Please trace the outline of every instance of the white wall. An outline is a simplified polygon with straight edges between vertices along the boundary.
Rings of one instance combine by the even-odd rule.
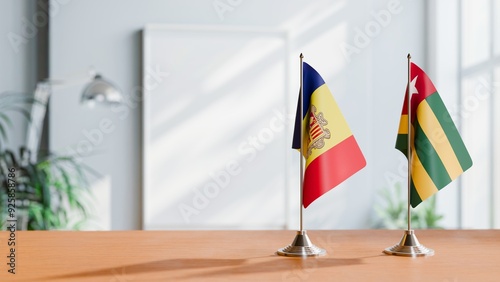
[[[95,195],[99,203],[97,228],[110,229],[137,229],[141,227],[141,114],[137,88],[141,83],[141,29],[149,23],[244,26],[285,29],[289,32],[291,41],[291,54],[304,53],[308,62],[320,72],[332,91],[367,159],[367,167],[346,182],[315,202],[305,213],[306,229],[325,228],[370,228],[377,190],[391,185],[387,178],[399,174],[398,167],[404,159],[394,146],[406,81],[406,53],[411,52],[415,62],[425,68],[426,57],[425,48],[424,1],[402,1],[390,10],[397,11],[380,24],[376,22],[374,13],[388,9],[388,0],[366,1],[228,1],[222,0],[172,1],[148,0],[144,1],[96,0],[66,0],[52,20],[50,27],[50,68],[52,77],[68,77],[81,72],[92,65],[104,75],[114,81],[123,90],[128,106],[119,111],[105,108],[88,109],[78,105],[80,88],[74,87],[55,92],[51,101],[51,148],[57,150],[67,150],[69,145],[74,150],[83,152],[85,162],[101,173],[102,177],[96,180]],[[112,132],[106,133],[98,127],[104,119],[112,123]],[[225,12],[217,12],[213,3],[233,3]],[[351,45],[352,54],[346,57],[341,48],[343,43]],[[372,36],[361,38],[357,30],[371,29]],[[290,68],[290,73],[298,78],[298,63]],[[298,89],[298,80],[290,89]],[[63,1],[52,0],[53,6]],[[292,230],[296,220],[292,219]]]
[[[4,0],[0,2],[0,48],[1,60],[0,75],[0,93],[5,92],[24,93],[31,94],[35,88],[37,67],[36,56],[36,29],[31,29],[27,28],[35,12],[35,1]],[[18,147],[24,143],[24,138],[26,131],[26,119],[17,114],[9,113],[13,120],[14,126],[9,131],[8,147],[16,151]]]

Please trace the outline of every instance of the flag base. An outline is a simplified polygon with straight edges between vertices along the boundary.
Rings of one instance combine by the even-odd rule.
[[[297,231],[297,235],[292,243],[286,247],[282,248],[277,251],[277,254],[282,256],[301,257],[318,256],[322,256],[326,254],[326,251],[314,245],[310,240],[305,230],[301,231]]]
[[[419,242],[415,234],[414,235],[414,230],[405,230],[405,233],[402,238],[400,243],[391,247],[387,248],[383,251],[386,254],[392,255],[413,257],[428,256],[434,256],[434,250],[427,248],[421,244]]]

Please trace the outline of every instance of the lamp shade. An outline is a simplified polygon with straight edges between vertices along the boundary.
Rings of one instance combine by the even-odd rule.
[[[99,102],[111,104],[116,104],[122,102],[122,97],[119,90],[110,82],[102,78],[102,76],[98,74],[94,78],[85,88],[82,93],[81,102],[93,104],[95,102]]]

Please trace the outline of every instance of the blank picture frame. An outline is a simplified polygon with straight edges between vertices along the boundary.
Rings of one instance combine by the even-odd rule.
[[[287,223],[288,201],[288,165],[293,119],[286,109],[297,101],[288,97],[289,90],[288,41],[286,31],[214,26],[148,25],[143,32],[143,85],[142,122],[143,200],[143,229],[283,229]]]

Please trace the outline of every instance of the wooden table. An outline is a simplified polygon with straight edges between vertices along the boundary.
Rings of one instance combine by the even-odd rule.
[[[404,233],[400,230],[354,230],[350,231],[308,231],[312,242],[328,251],[326,256],[306,259],[275,256],[276,250],[292,242],[296,231],[123,231],[101,232],[25,231],[16,233],[16,275],[8,273],[8,248],[7,243],[10,233],[0,231],[0,281],[183,281],[190,280],[213,281],[424,281],[456,282],[469,281],[500,281],[500,230],[417,230],[416,234],[421,243],[435,250],[435,257],[412,258],[384,255],[381,250],[398,242]]]

